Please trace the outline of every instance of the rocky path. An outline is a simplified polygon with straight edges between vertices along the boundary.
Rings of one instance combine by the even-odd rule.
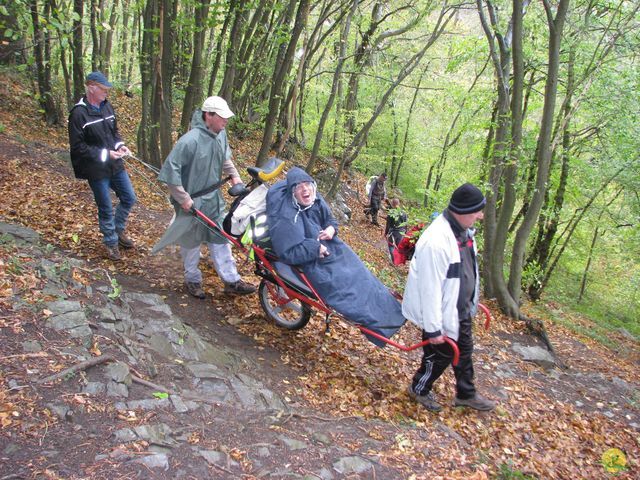
[[[29,259],[20,268],[32,270],[41,281],[27,289],[15,288],[11,308],[25,315],[19,326],[2,339],[5,356],[15,356],[6,380],[10,390],[3,398],[16,406],[14,422],[20,422],[22,429],[0,437],[0,478],[31,478],[39,472],[55,473],[56,478],[179,478],[403,478],[407,473],[382,465],[374,453],[400,433],[388,425],[355,417],[330,417],[301,407],[296,397],[264,383],[287,373],[276,352],[266,352],[248,340],[233,339],[231,348],[224,339],[234,332],[214,328],[202,335],[174,313],[161,294],[125,289],[118,283],[108,283],[107,271],[93,270],[83,261],[71,259],[40,243],[36,232],[2,222],[0,232],[4,245],[14,245],[16,256]],[[109,355],[116,360],[78,371],[51,382],[40,383],[53,372],[97,357]],[[42,294],[39,304],[31,304],[32,287]],[[23,415],[20,405],[28,404],[30,412]]]

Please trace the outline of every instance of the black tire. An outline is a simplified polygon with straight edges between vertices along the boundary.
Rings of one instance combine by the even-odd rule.
[[[310,320],[311,314],[311,308],[303,302],[297,299],[290,299],[278,285],[263,279],[260,284],[258,293],[261,305],[267,317],[281,327],[290,330],[298,330],[304,328]],[[282,295],[284,300],[290,300],[280,306],[273,293]]]

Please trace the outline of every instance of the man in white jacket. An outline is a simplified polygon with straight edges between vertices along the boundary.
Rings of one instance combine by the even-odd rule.
[[[474,386],[472,320],[476,312],[479,298],[479,280],[473,224],[482,219],[486,198],[476,186],[466,183],[455,190],[445,211],[435,219],[418,240],[410,266],[403,302],[403,315],[423,329],[423,339],[431,342],[423,347],[423,358],[409,388],[410,397],[432,411],[439,411],[441,407],[431,391],[434,383],[446,369],[453,359],[451,348],[445,342],[445,336],[457,342],[460,354],[458,365],[454,369],[456,380],[456,391],[455,406],[465,406],[479,410],[492,410],[496,403],[477,394]]]

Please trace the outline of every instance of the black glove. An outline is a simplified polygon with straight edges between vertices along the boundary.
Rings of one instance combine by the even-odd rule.
[[[250,190],[246,188],[245,184],[243,183],[239,183],[234,185],[228,189],[228,194],[233,197],[236,197],[249,193]]]

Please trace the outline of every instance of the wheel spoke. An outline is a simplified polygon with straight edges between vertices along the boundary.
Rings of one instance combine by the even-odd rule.
[[[286,291],[279,286],[275,285],[263,280],[259,288],[259,296],[261,305],[268,318],[279,326],[291,330],[298,330],[304,327],[309,321],[311,312],[307,305],[300,300],[289,296]]]
[[[284,305],[286,307],[298,313],[301,313],[301,310],[300,306],[292,301]]]

